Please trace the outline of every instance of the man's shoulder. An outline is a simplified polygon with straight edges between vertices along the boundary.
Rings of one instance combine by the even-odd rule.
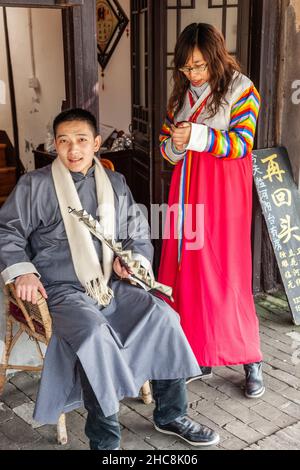
[[[51,164],[44,167],[34,170],[30,171],[26,173],[21,177],[24,179],[28,179],[32,180],[36,182],[46,180],[47,178],[51,178],[52,173],[51,172]]]
[[[124,192],[124,190],[126,187],[127,186],[125,177],[124,176],[124,175],[118,172],[110,170],[106,168],[105,167],[105,171],[110,180],[112,186],[116,193]]]

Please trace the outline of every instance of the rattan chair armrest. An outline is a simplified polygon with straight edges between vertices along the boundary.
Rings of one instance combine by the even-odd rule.
[[[36,332],[35,325],[34,327],[33,319],[40,323],[43,327],[45,331],[45,335],[48,342],[52,333],[52,322],[47,302],[42,295],[38,291],[37,304],[34,304],[28,301],[24,302],[19,298],[17,297],[14,283],[11,283],[6,286],[8,288],[12,302],[16,304],[20,309],[31,331]]]

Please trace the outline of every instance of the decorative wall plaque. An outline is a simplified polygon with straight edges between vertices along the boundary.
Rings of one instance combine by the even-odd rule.
[[[117,0],[97,0],[96,5],[97,33],[98,59],[103,72],[111,57],[129,21],[125,13]]]

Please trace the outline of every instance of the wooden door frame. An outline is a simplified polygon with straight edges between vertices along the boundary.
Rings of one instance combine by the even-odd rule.
[[[238,23],[240,30],[239,38],[243,43],[238,45],[239,56],[243,71],[247,73],[259,90],[262,100],[262,106],[257,128],[255,147],[259,149],[276,146],[278,142],[276,119],[277,115],[279,68],[279,55],[280,39],[281,13],[284,1],[280,0],[275,2],[271,0],[239,0],[240,5]],[[274,252],[263,216],[256,189],[254,187],[253,195],[252,251],[253,255],[253,293],[257,294],[264,291],[276,290],[281,281]]]
[[[99,126],[99,82],[96,31],[96,0],[81,0],[85,2],[80,6],[72,8],[69,7],[62,10],[64,52],[66,95],[66,101],[64,108],[80,107],[88,110],[94,114]]]
[[[96,0],[5,0],[0,2],[0,6],[4,7],[45,8],[51,8],[62,9],[63,46],[64,52],[65,85],[66,93],[66,99],[62,104],[62,109],[80,107],[88,110],[94,114],[99,125],[99,110],[98,71],[97,47],[96,36]],[[14,123],[14,128],[18,127],[15,114],[13,117]],[[16,148],[17,161],[20,161],[18,148]]]
[[[279,143],[276,123],[277,117],[278,90],[279,68],[279,59],[281,16],[283,1],[279,0],[275,2],[271,0],[251,0],[251,4],[248,64],[250,77],[258,87],[262,100],[262,110],[258,122],[256,142],[256,148],[266,148],[275,146]],[[275,290],[281,282],[280,276],[275,257],[261,209],[256,190],[254,188],[253,205],[253,230],[252,234],[253,248],[253,289],[254,295],[261,292]]]
[[[276,115],[278,73],[279,69],[278,65],[279,35],[283,0],[239,0],[238,19],[238,34],[237,53],[243,70],[252,80],[258,88],[262,97],[262,111],[258,123],[256,142],[256,148],[270,147],[277,144]],[[265,226],[260,205],[257,196],[254,190],[253,205],[253,289],[255,294],[269,288],[275,288],[278,283],[278,271],[274,254]],[[153,148],[154,163],[153,168],[153,202],[161,203],[161,157],[157,143],[161,124],[166,107],[165,77],[154,82],[153,94],[154,112],[152,139],[154,143]],[[156,25],[155,30],[154,45],[156,53],[154,57],[154,70],[166,70],[165,63],[166,26],[167,22],[165,5],[166,0],[160,2],[160,14],[155,16]]]
[[[161,126],[165,116],[167,103],[166,86],[166,82],[165,78],[158,77],[156,72],[159,70],[165,74],[166,66],[166,59],[165,46],[167,42],[167,7],[166,9],[167,0],[160,0],[157,4],[154,0],[153,15],[154,13],[153,24],[153,28],[155,32],[153,39],[153,80],[153,121],[152,144],[152,173],[152,192],[153,196],[151,202],[154,203],[161,203],[159,195],[160,191],[160,182],[155,177],[160,169],[161,156],[158,144]]]
[[[166,81],[166,76],[158,80],[154,81],[154,89],[153,93],[154,103],[153,135],[152,133],[154,143],[153,148],[153,197],[152,202],[160,205],[162,191],[167,192],[166,188],[161,189],[162,181],[160,176],[163,171],[160,152],[158,144],[161,125],[165,115],[167,104]],[[154,58],[154,73],[159,70],[165,72],[166,68],[167,18],[166,0],[161,0],[156,7],[155,14],[155,20],[156,24],[155,29],[156,33],[154,39],[154,49],[156,52]],[[250,21],[251,13],[251,0],[239,0],[238,11],[238,36],[237,53],[244,70],[247,74],[249,66],[249,52],[250,44],[249,37],[251,25]],[[156,253],[160,252],[161,241],[154,241]],[[155,268],[158,268],[158,256],[155,257]]]
[[[152,72],[153,82],[153,106],[152,110],[153,114],[151,142],[152,152],[151,172],[152,170],[151,181],[151,204],[161,204],[161,167],[161,158],[160,149],[158,143],[161,129],[161,125],[165,117],[167,103],[166,82],[165,73],[167,66],[166,52],[167,36],[167,0],[161,0],[158,2],[153,1],[153,28],[155,32],[153,39],[153,68]],[[158,240],[153,240],[155,250],[154,265],[153,267],[156,274],[158,270],[162,241],[160,237]],[[160,77],[157,72],[157,71],[160,71]]]
[[[0,0],[0,6],[9,7],[16,7],[21,8],[19,7],[34,8],[62,8],[66,7],[79,6],[84,4],[84,0],[27,0]]]

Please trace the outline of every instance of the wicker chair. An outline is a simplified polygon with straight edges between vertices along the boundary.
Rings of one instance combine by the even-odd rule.
[[[46,300],[39,293],[37,304],[35,305],[29,302],[17,298],[14,284],[8,284],[5,288],[5,304],[6,326],[6,332],[2,362],[0,365],[0,395],[2,394],[6,381],[7,370],[30,371],[41,371],[43,366],[43,361],[44,357],[39,343],[41,342],[47,346],[51,337],[52,329],[52,324]],[[26,333],[30,339],[34,340],[39,355],[41,359],[41,366],[21,365],[10,364],[9,360],[11,351],[23,333]],[[67,436],[65,416],[63,413],[59,419],[57,426],[57,437],[58,443],[63,445],[67,443]],[[13,327],[16,326],[16,331]]]
[[[39,293],[37,304],[33,304],[29,302],[17,298],[14,283],[5,286],[5,303],[6,325],[6,331],[2,363],[0,363],[0,395],[2,394],[6,381],[7,370],[30,371],[41,371],[43,366],[43,361],[44,357],[39,342],[48,345],[52,332],[52,323],[50,314],[46,300]],[[35,342],[38,353],[41,359],[41,365],[39,366],[10,364],[9,360],[11,352],[20,337],[24,332]],[[57,437],[58,443],[63,445],[67,443],[67,435],[65,414],[61,414],[57,426]],[[141,389],[141,398],[146,405],[152,403],[152,396],[149,381],[147,381]]]
[[[100,160],[103,166],[113,171],[115,171],[114,165],[109,159],[101,158]]]
[[[44,357],[39,343],[41,342],[47,346],[49,342],[52,332],[52,325],[51,318],[47,303],[40,293],[38,296],[38,300],[36,305],[26,301],[17,298],[14,283],[5,286],[5,304],[6,326],[6,331],[4,348],[2,361],[0,364],[0,397],[2,393],[6,382],[7,370],[30,371],[42,371]],[[38,353],[41,359],[41,366],[21,365],[10,364],[9,360],[11,351],[24,331],[35,342]],[[57,426],[57,438],[59,444],[67,444],[67,435],[65,415],[61,414]],[[147,381],[141,389],[141,398],[146,405],[152,403],[152,396],[149,381]],[[114,166],[109,160],[101,159],[102,164],[106,167],[114,171]],[[14,326],[18,328],[14,332]]]

